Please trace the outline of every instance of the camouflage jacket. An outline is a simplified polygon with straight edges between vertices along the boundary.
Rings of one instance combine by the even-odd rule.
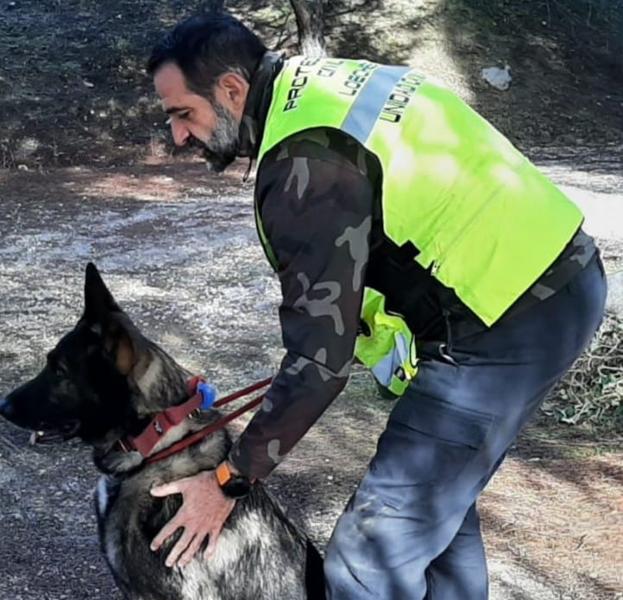
[[[279,265],[279,276],[283,298],[279,311],[285,355],[262,406],[232,448],[229,459],[246,476],[264,479],[310,428],[345,386],[352,361],[365,282],[391,270],[383,250],[384,241],[380,221],[380,168],[377,159],[351,138],[337,131],[315,129],[290,137],[265,155],[256,177],[256,195],[264,228]],[[408,323],[418,339],[445,339],[447,323],[442,315],[452,314],[477,329],[485,327],[452,293],[427,274],[427,280],[409,281],[402,277],[395,308],[400,311],[400,299],[409,298],[408,312],[419,317]],[[281,68],[282,60],[274,53],[267,53],[252,81],[240,130],[240,155],[254,159],[257,155],[270,99],[272,81]],[[551,268],[509,311],[521,310],[553,294],[587,263],[594,251],[592,240],[580,231]]]

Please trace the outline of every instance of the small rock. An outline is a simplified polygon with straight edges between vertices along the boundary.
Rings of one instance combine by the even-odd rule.
[[[607,309],[623,317],[623,271],[613,272],[608,274],[608,294],[606,304]]]
[[[491,86],[501,91],[506,91],[509,89],[512,80],[510,67],[507,63],[504,68],[495,67],[483,68],[481,71],[482,78]]]

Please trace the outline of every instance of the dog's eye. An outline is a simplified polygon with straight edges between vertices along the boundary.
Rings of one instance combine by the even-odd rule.
[[[53,357],[48,357],[48,367],[54,374],[58,376],[62,376],[67,374],[67,368],[62,362],[57,359]]]
[[[58,375],[66,375],[68,371],[66,367],[63,363],[58,362],[55,366],[55,373]]]

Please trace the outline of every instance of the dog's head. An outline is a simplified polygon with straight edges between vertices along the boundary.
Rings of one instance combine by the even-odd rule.
[[[84,314],[72,331],[66,334],[47,356],[46,366],[36,377],[9,394],[5,400],[0,400],[0,414],[17,425],[28,429],[59,432],[66,438],[78,436],[88,441],[97,440],[121,424],[137,420],[137,406],[130,401],[137,394],[132,376],[141,360],[145,360],[149,343],[120,308],[107,288],[95,266],[90,262],[86,269]]]

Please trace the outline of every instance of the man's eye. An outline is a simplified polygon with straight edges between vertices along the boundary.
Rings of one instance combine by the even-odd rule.
[[[186,111],[188,112],[179,113],[177,114],[178,118],[182,119],[186,119],[189,118],[190,112],[191,111]]]

